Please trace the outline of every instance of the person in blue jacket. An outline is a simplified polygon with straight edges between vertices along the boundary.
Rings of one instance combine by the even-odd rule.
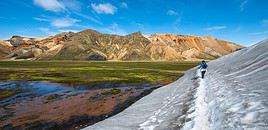
[[[203,60],[201,63],[199,68],[201,72],[201,78],[203,79],[207,70],[208,65],[207,65],[205,61]]]

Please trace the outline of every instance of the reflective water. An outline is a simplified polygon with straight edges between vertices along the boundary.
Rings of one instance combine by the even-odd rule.
[[[12,96],[0,101],[0,106],[4,106],[13,103],[15,103],[26,100],[32,100],[30,99],[36,97],[40,96],[44,96],[52,94],[66,95],[67,94],[68,95],[81,93],[86,91],[88,90],[84,87],[73,87],[67,86],[62,84],[54,83],[39,81],[3,81],[5,82],[0,82],[0,89],[11,90],[21,90],[22,92]]]

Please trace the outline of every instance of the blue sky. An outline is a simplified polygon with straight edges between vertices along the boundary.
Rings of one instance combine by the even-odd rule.
[[[32,37],[36,37],[52,35],[66,31],[80,31],[86,29],[93,29],[105,33],[124,35],[138,31],[141,31],[146,34],[161,33],[167,33],[187,35],[210,36],[230,41],[246,46],[251,45],[257,42],[268,38],[268,0],[1,0],[0,7],[0,39],[5,39],[9,38],[13,35],[19,35]]]

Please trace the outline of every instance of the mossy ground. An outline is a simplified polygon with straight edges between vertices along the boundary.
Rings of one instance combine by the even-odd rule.
[[[12,90],[0,89],[0,100],[1,100],[8,97],[15,95],[22,92],[21,90]]]
[[[104,91],[100,94],[105,95],[109,95],[110,94],[115,95],[121,93],[121,89],[116,88],[112,88],[110,89],[102,90]]]
[[[76,61],[0,61],[0,80],[7,80],[11,81],[16,80],[41,81],[48,81],[60,83],[81,84],[93,84],[106,82],[125,83],[137,83],[160,82],[171,82],[175,80],[179,77],[183,75],[183,71],[187,70],[197,65],[197,62],[110,62],[98,62]]]

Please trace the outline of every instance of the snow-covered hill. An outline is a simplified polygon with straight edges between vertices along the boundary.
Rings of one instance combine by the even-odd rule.
[[[192,129],[199,130],[212,130],[233,129],[240,130],[245,129],[268,130],[268,40],[266,40],[257,44],[210,62],[209,64],[208,72],[205,79],[198,78],[198,71],[196,67],[186,72],[184,76],[175,82],[160,88],[138,101],[122,112],[112,117],[88,127],[84,129],[91,130],[168,130],[179,129],[188,130]]]

